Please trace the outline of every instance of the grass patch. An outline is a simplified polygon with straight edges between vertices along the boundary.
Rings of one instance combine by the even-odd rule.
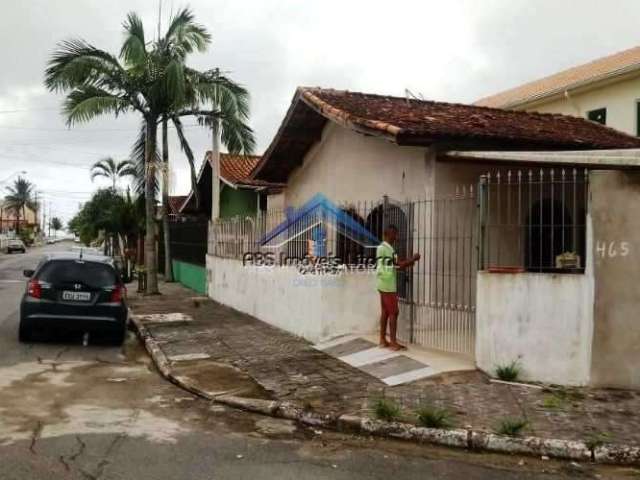
[[[401,410],[399,406],[393,401],[388,399],[380,398],[375,400],[373,404],[373,410],[376,417],[381,420],[389,421],[393,421],[398,419],[401,415]]]
[[[517,380],[520,374],[521,370],[520,364],[518,360],[515,360],[507,364],[499,365],[496,368],[496,374],[497,378],[504,381],[508,381],[512,382]]]
[[[542,407],[546,409],[560,409],[565,407],[566,403],[566,399],[555,394],[551,394],[546,396],[542,402]]]
[[[416,411],[418,424],[423,427],[432,428],[451,428],[454,424],[451,412],[444,408],[440,408],[432,406],[422,406]]]
[[[514,418],[508,417],[501,420],[496,429],[496,433],[503,435],[510,436],[517,436],[521,434],[523,429],[529,424],[525,419],[519,418]]]

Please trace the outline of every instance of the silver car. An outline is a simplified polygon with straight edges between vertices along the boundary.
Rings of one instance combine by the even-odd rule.
[[[26,247],[22,240],[18,239],[12,239],[10,240],[9,240],[6,248],[7,252],[7,253],[11,253],[16,252],[26,253]]]

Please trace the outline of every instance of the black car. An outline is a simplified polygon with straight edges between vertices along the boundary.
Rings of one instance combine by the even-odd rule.
[[[80,253],[56,253],[47,255],[38,265],[36,270],[25,270],[24,275],[30,278],[21,302],[19,336],[20,341],[29,341],[33,339],[34,333],[42,331],[69,331],[93,334],[98,334],[109,341],[119,344],[123,342],[126,333],[127,309],[125,302],[126,290],[111,258],[97,255],[84,256]]]

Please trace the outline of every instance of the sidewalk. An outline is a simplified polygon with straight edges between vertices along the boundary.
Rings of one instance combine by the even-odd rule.
[[[241,396],[290,401],[321,414],[332,413],[372,416],[371,402],[382,397],[393,399],[402,409],[403,421],[414,422],[416,409],[422,405],[445,407],[452,413],[455,426],[490,432],[506,417],[524,418],[528,423],[524,435],[566,440],[599,441],[640,446],[640,392],[598,389],[560,389],[553,392],[546,389],[492,383],[480,372],[452,372],[396,386],[388,386],[376,378],[314,348],[309,342],[207,299],[177,284],[162,284],[162,296],[142,297],[130,293],[130,304],[135,315],[174,313],[186,314],[193,321],[142,322],[178,374],[183,375],[198,383],[204,390]]]

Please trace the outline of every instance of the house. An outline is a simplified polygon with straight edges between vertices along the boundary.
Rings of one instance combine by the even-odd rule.
[[[18,218],[15,211],[7,206],[6,201],[0,199],[0,233],[15,232],[18,225]],[[32,228],[37,227],[38,224],[36,212],[29,207],[25,207],[24,212],[20,212],[19,225],[20,228]]]
[[[206,293],[206,280],[205,259],[207,248],[208,223],[212,213],[212,181],[211,152],[207,152],[198,173],[196,182],[197,190],[191,191],[189,195],[170,197],[169,203],[171,211],[170,236],[173,274],[175,280],[201,293]],[[277,195],[283,185],[252,179],[251,176],[261,157],[237,155],[222,153],[220,157],[220,212],[221,218],[249,217],[257,215],[260,210],[265,210],[267,205],[267,195]]]
[[[315,342],[346,334],[366,335],[376,332],[379,306],[371,264],[375,246],[362,229],[379,241],[385,226],[393,223],[401,233],[396,249],[401,257],[420,253],[423,259],[409,272],[398,274],[398,291],[401,302],[401,337],[408,342],[472,359],[480,369],[491,372],[497,364],[520,360],[525,379],[572,385],[640,386],[640,377],[633,367],[640,359],[636,344],[640,334],[632,314],[640,305],[633,286],[638,275],[631,267],[640,233],[632,221],[639,194],[640,139],[580,118],[316,88],[298,88],[278,132],[251,175],[254,180],[285,184],[281,209],[270,209],[251,219],[213,219],[207,257],[208,293],[211,298]],[[609,208],[617,209],[613,222]]]
[[[607,125],[632,135],[640,136],[640,56],[640,47],[634,47],[551,75],[478,100],[475,105],[510,109],[564,114],[578,116]]]

